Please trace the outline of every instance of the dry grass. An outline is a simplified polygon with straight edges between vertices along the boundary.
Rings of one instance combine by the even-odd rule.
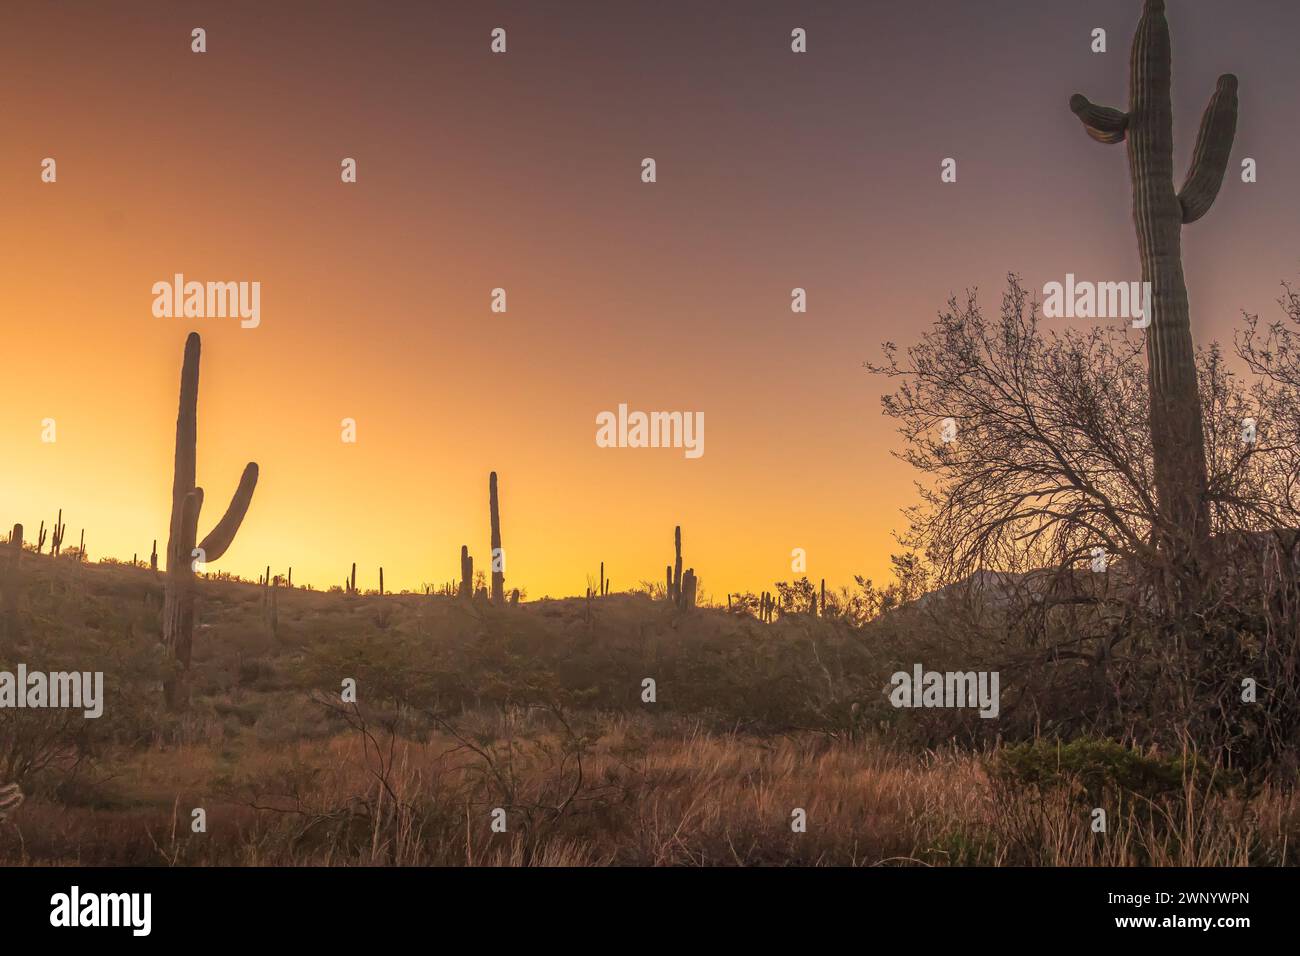
[[[955,751],[903,756],[874,741],[847,742],[809,736],[766,738],[715,733],[647,718],[608,717],[585,752],[579,780],[576,762],[558,759],[565,738],[540,714],[483,717],[469,733],[499,745],[497,772],[452,736],[438,732],[421,741],[392,738],[368,725],[373,741],[358,731],[281,748],[239,741],[238,773],[228,773],[230,742],[141,752],[117,772],[117,799],[106,806],[65,806],[37,797],[0,830],[0,862],[10,864],[461,865],[487,866],[711,865],[1158,865],[1203,866],[1293,862],[1290,848],[1299,819],[1294,796],[1267,790],[1248,802],[1232,796],[1188,794],[1188,800],[1147,813],[1138,797],[1109,805],[1108,834],[1093,833],[1090,812],[1067,790],[1008,792],[988,776],[982,756]],[[207,833],[192,833],[190,811],[198,805],[207,811]],[[506,807],[506,833],[492,832],[492,810]],[[794,809],[806,810],[807,832],[792,831]]]

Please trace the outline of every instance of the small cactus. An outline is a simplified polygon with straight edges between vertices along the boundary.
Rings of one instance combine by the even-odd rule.
[[[680,605],[681,601],[683,583],[682,578],[682,568],[683,564],[682,553],[681,526],[676,526],[674,535],[675,543],[675,556],[673,580],[673,588],[671,598]]]
[[[277,575],[272,578],[271,585],[269,607],[269,617],[270,627],[273,639],[278,640],[278,591],[281,578]]]
[[[65,531],[65,526],[62,520],[62,510],[60,509],[52,531],[51,541],[52,545],[51,554],[57,558],[60,553]]]
[[[682,580],[680,606],[684,610],[692,610],[696,605],[697,580],[693,569],[688,569],[685,573]]]
[[[491,599],[493,603],[504,603],[504,557],[502,551],[497,473],[492,471],[489,480],[491,550],[490,554],[491,588]]]
[[[19,567],[22,550],[24,530],[22,523],[15,523],[9,539],[9,549],[11,553],[5,560],[7,567],[3,568],[4,628],[5,637],[12,639],[18,635],[17,595]]]
[[[470,600],[473,596],[473,559],[469,554],[467,545],[462,545],[461,552],[461,579],[459,589],[459,597],[465,600]]]

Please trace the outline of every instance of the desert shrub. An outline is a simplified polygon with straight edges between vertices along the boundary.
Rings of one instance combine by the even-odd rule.
[[[1233,773],[1212,767],[1194,754],[1172,754],[1144,753],[1109,738],[1080,738],[1066,742],[1041,739],[999,749],[989,761],[990,771],[996,782],[1013,789],[1027,788],[1039,792],[1057,788],[1076,789],[1081,797],[1096,805],[1110,792],[1118,792],[1154,800],[1181,797],[1189,788],[1198,792],[1225,792],[1238,777]]]

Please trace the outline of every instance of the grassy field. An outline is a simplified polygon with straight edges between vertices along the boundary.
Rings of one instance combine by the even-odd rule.
[[[895,711],[887,700],[889,674],[920,660],[940,666],[951,648],[919,618],[896,611],[887,626],[856,627],[842,620],[790,614],[769,625],[719,607],[683,612],[637,593],[498,606],[429,595],[346,595],[202,580],[192,708],[181,716],[162,710],[159,687],[165,664],[158,642],[161,581],[146,569],[26,554],[17,590],[15,627],[0,648],[0,669],[103,670],[106,688],[105,716],[95,721],[62,711],[0,710],[0,783],[19,782],[28,799],[0,828],[0,864],[665,865],[1273,865],[1296,863],[1300,820],[1294,790],[1200,766],[1190,753],[1162,753],[1102,739],[1060,744],[1044,735],[1011,748],[948,712]],[[1095,810],[1106,811],[1106,832],[1094,832]],[[1028,706],[1010,695],[1006,717]],[[355,704],[341,695],[355,681]]]

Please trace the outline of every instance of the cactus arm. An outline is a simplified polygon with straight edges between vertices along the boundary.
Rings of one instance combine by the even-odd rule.
[[[250,462],[245,468],[238,487],[225,514],[199,546],[204,553],[204,562],[212,562],[218,560],[230,546],[248,509],[258,478],[258,464]]]
[[[1129,120],[1128,114],[1113,108],[1101,106],[1091,103],[1084,95],[1075,93],[1070,100],[1070,108],[1083,124],[1088,135],[1097,141],[1106,144],[1116,144],[1124,141]]]
[[[1178,194],[1181,207],[1183,224],[1189,224],[1201,218],[1211,207],[1221,186],[1234,140],[1238,109],[1236,76],[1226,73],[1219,78],[1215,91],[1204,112],[1187,178]]]

